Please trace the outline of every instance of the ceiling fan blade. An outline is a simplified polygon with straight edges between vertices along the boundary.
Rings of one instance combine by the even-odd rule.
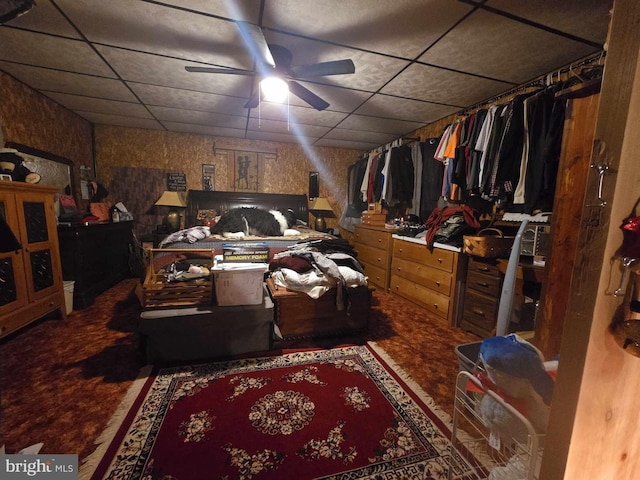
[[[288,86],[291,93],[292,93],[319,111],[326,109],[330,104],[297,82],[293,81],[287,81]]]
[[[259,26],[245,22],[239,21],[237,24],[244,42],[254,58],[264,67],[269,67],[274,68],[276,65],[273,57],[263,33]]]
[[[235,75],[245,75],[249,76],[254,74],[254,71],[232,68],[221,68],[207,67],[189,66],[185,66],[185,70],[189,72],[204,73],[234,74]]]
[[[325,62],[313,64],[295,66],[290,69],[293,77],[303,78],[317,76],[322,76],[348,74],[355,73],[355,65],[351,59],[335,61]]]
[[[258,88],[247,102],[244,107],[245,108],[257,108],[260,100],[260,89]]]

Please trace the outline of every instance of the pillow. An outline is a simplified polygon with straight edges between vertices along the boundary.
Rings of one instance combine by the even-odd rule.
[[[217,221],[219,217],[217,210],[213,209],[204,209],[197,211],[196,220],[196,224],[210,227],[214,226]]]

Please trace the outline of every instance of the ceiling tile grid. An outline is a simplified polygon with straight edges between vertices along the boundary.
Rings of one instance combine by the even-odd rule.
[[[356,0],[314,0],[313,5],[297,0],[40,0],[29,12],[0,26],[0,69],[93,123],[329,147],[366,151],[600,50],[608,30],[610,0],[531,0],[523,3],[506,0]],[[268,61],[258,51],[268,44],[276,61],[276,71],[299,85],[298,97],[290,93],[287,106],[261,100],[254,109],[246,106],[257,90],[261,74],[258,67]],[[341,73],[345,64],[320,66],[323,76],[304,76],[305,65],[351,59],[355,73]],[[223,69],[205,73],[185,71],[186,66]],[[277,51],[276,44],[290,51],[290,65]],[[330,105],[320,105],[318,97]]]

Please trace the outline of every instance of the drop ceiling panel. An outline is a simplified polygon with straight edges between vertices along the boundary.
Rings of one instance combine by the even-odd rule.
[[[511,0],[489,0],[486,5],[500,10],[570,34],[603,45],[606,39],[613,0],[570,0],[549,2],[548,0],[528,0],[524,2],[515,2]]]
[[[569,63],[574,59],[580,58],[594,52],[595,48],[531,26],[514,21],[499,15],[480,10],[473,13],[419,59],[423,62],[514,83],[523,83],[535,77],[548,66],[558,68]]]
[[[351,59],[354,63],[357,75],[350,74],[315,77],[308,79],[313,82],[375,92],[380,88],[408,64],[408,61],[381,55],[311,40],[295,36],[266,32],[265,36],[268,42],[284,46],[292,52],[292,66],[347,59]]]
[[[223,113],[231,115],[245,115],[247,110],[243,107],[248,99],[242,98],[173,88],[142,84],[134,82],[127,82],[128,85],[143,103],[150,105]]]
[[[312,145],[316,139],[309,137],[301,137],[291,134],[287,134],[267,132],[260,130],[252,130],[247,132],[246,138],[252,140],[257,140],[274,142],[285,143],[296,143],[306,145]]]
[[[371,150],[379,146],[379,143],[369,143],[350,141],[323,138],[318,140],[314,144],[315,147],[326,147],[348,149],[354,150],[365,151]]]
[[[358,114],[398,119],[418,122],[426,124],[456,112],[459,108],[450,106],[442,105],[416,100],[402,98],[386,95],[376,95],[369,100],[354,112]]]
[[[250,22],[257,23],[259,19],[259,15],[260,3],[254,0],[235,0],[231,1],[227,0],[163,0],[163,3],[173,5],[181,8],[193,10],[211,15]]]
[[[0,59],[30,65],[39,66],[68,71],[110,77],[116,77],[108,66],[88,45],[81,41],[61,38],[49,35],[8,28],[0,28]]]
[[[7,23],[9,25],[21,28],[73,38],[80,39],[81,37],[76,30],[52,4],[49,0],[38,0],[35,6],[26,14],[18,17]]]
[[[99,98],[132,102],[137,102],[135,97],[122,81],[118,80],[65,72],[36,67],[32,67],[4,62],[0,62],[0,68],[35,89],[95,97]]]
[[[272,120],[261,118],[250,118],[249,120],[248,127],[249,131],[257,131],[265,133],[278,133],[293,136],[297,136],[317,138],[321,137],[329,131],[330,127],[297,124],[284,121]]]
[[[113,125],[134,128],[136,128],[163,130],[162,125],[156,121],[151,119],[145,119],[98,113],[92,112],[76,111],[76,113],[93,123],[98,124]]]
[[[259,109],[251,109],[251,117],[255,118],[260,117],[264,119],[268,119],[286,121],[288,115],[291,122],[295,123],[315,125],[326,126],[330,127],[336,125],[346,117],[345,113],[329,111],[318,111],[312,108],[299,106],[289,106],[266,102],[262,102]]]
[[[55,92],[43,92],[49,97],[60,104],[71,110],[133,117],[151,119],[153,118],[147,109],[141,104],[137,103],[117,101]]]
[[[165,107],[149,106],[148,108],[155,118],[161,121],[167,121],[181,123],[186,123],[213,126],[219,126],[238,129],[244,129],[246,125],[246,118],[244,117],[192,110],[178,109]]]
[[[271,0],[265,4],[264,27],[294,32],[299,35],[318,38],[322,40],[411,59],[417,56],[471,9],[468,5],[448,0],[428,0],[424,1],[406,0],[350,0],[337,5],[335,1],[323,0],[315,0],[310,8],[301,8],[300,0]]]
[[[223,127],[218,127],[202,125],[189,124],[166,121],[160,123],[162,123],[166,129],[170,131],[196,134],[203,135],[224,137],[243,138],[245,137],[245,129],[235,129]]]
[[[242,46],[241,37],[235,23],[156,4],[129,0],[85,0],[81,2],[74,0],[58,0],[64,11],[90,41],[146,52],[226,66],[250,68],[252,64],[252,58]]]
[[[414,131],[424,126],[423,124],[384,118],[359,115],[352,114],[343,121],[338,127],[342,128],[391,134],[402,135],[408,132]]]
[[[100,123],[220,136],[300,143],[295,134],[282,128],[288,122],[307,135],[302,141],[318,145],[367,150],[503,92],[516,85],[576,61],[593,51],[607,37],[609,0],[532,0],[524,3],[505,0],[364,0],[303,2],[299,0],[39,0],[30,12],[0,27],[0,69],[88,119]],[[280,44],[292,50],[294,66],[350,58],[355,64],[356,74],[316,77],[298,82],[331,104],[321,112],[292,95],[287,109],[264,101],[257,110],[243,108],[258,85],[258,77],[185,72],[185,65],[212,65],[252,69],[254,61],[233,20],[241,19],[262,26],[266,41]],[[519,17],[544,25],[546,30],[517,21]],[[253,130],[259,116],[262,128],[246,133],[247,121]],[[548,32],[549,28],[563,30],[564,36]],[[491,9],[504,9],[505,14],[490,13]],[[162,120],[150,119],[151,112]]]
[[[149,54],[101,46],[97,46],[100,52],[113,67],[118,74],[125,80],[156,85],[182,88],[204,92],[239,96],[248,95],[252,79],[234,75],[215,75],[186,72],[184,68],[187,64],[194,64],[185,61]]]
[[[464,107],[506,90],[514,85],[506,83],[454,72],[419,64],[413,64],[380,92],[387,94],[418,99],[426,101],[455,106]]]
[[[397,134],[386,134],[375,132],[362,131],[350,129],[335,128],[333,129],[323,137],[324,139],[339,140],[343,140],[363,143],[367,143],[379,145],[387,143],[397,138]]]

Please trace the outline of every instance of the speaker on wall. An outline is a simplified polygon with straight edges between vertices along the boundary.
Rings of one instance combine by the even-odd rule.
[[[319,196],[319,172],[309,172],[309,193],[308,195],[309,199],[318,198]]]

